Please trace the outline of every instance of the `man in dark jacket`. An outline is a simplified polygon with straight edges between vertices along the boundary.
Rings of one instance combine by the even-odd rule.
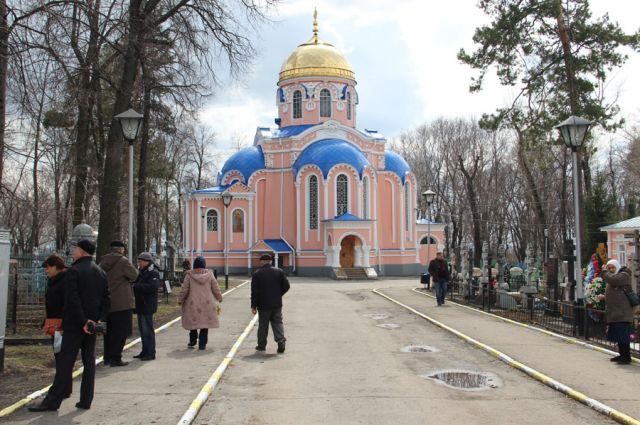
[[[105,321],[109,311],[110,301],[107,281],[105,273],[93,261],[92,256],[95,251],[95,245],[86,238],[77,242],[72,254],[75,261],[67,272],[62,328],[63,336],[59,362],[53,384],[49,390],[47,395],[40,405],[28,409],[37,412],[49,410],[57,410],[71,385],[74,362],[80,349],[84,371],[82,376],[80,400],[76,405],[77,408],[90,409],[94,393],[95,367],[95,352],[96,336],[93,329],[95,325]]]
[[[290,286],[289,282],[283,271],[271,266],[272,257],[266,254],[261,257],[260,262],[261,266],[253,275],[251,285],[251,308],[253,314],[259,313],[259,325],[257,333],[258,344],[255,349],[263,352],[266,348],[269,324],[270,322],[274,334],[274,338],[278,345],[277,352],[284,353],[286,340],[284,333],[282,314],[282,296],[289,290]]]
[[[138,257],[138,264],[139,274],[134,284],[133,289],[135,297],[135,308],[138,319],[139,331],[142,342],[142,349],[140,353],[133,357],[145,361],[154,360],[156,355],[155,338],[153,319],[153,315],[157,310],[157,294],[160,283],[159,273],[155,269],[152,255],[147,252],[143,252]]]
[[[448,266],[441,251],[436,253],[436,258],[429,263],[428,271],[435,283],[437,305],[440,306],[444,304],[447,290],[447,284],[449,280],[449,271]]]
[[[127,337],[131,334],[132,320],[132,313],[134,306],[134,299],[132,286],[138,274],[137,270],[124,255],[125,244],[120,241],[114,241],[110,244],[112,252],[101,258],[100,267],[106,272],[111,298],[111,306],[107,321],[107,327],[104,339],[104,364],[112,367],[125,366],[129,363],[122,361],[122,353]]]

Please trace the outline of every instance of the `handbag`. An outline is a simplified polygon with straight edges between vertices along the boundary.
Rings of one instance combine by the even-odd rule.
[[[640,305],[640,300],[637,293],[631,289],[624,289],[623,291],[629,302],[631,306],[631,307],[635,307],[639,305]]]
[[[61,329],[62,321],[62,319],[58,318],[46,318],[43,326],[43,330],[44,334],[51,336],[55,336],[54,335],[55,332]]]

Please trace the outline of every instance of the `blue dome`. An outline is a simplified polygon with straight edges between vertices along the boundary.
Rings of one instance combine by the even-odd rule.
[[[385,151],[385,171],[389,171],[395,173],[401,180],[403,185],[405,180],[405,173],[410,171],[410,167],[403,157],[396,153],[391,151]]]
[[[264,155],[261,146],[253,146],[255,147],[246,148],[239,151],[232,155],[225,163],[220,174],[220,179],[222,179],[228,172],[236,170],[242,174],[245,185],[249,180],[250,176],[254,173],[265,168]]]
[[[312,164],[318,166],[322,171],[324,178],[326,178],[331,168],[338,164],[348,164],[354,167],[361,177],[365,166],[370,166],[370,163],[360,150],[350,143],[340,139],[323,139],[315,142],[302,151],[302,152],[293,165],[294,176],[297,176],[300,169],[307,165]]]

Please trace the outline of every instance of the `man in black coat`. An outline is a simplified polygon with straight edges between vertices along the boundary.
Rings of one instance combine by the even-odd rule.
[[[251,308],[253,314],[259,313],[259,325],[257,333],[258,344],[255,349],[263,352],[266,348],[269,324],[270,322],[274,334],[274,338],[278,345],[277,352],[284,353],[286,340],[284,333],[282,314],[282,297],[290,288],[289,282],[283,271],[271,265],[272,259],[267,253],[260,258],[261,267],[253,274],[251,285]]]
[[[107,280],[104,271],[97,266],[93,260],[92,256],[95,251],[95,245],[87,239],[82,239],[74,246],[72,255],[75,261],[67,272],[62,326],[63,332],[62,344],[53,384],[44,400],[38,406],[30,407],[29,410],[38,412],[50,410],[57,410],[71,387],[73,368],[78,353],[80,349],[84,370],[81,383],[80,400],[76,405],[77,408],[90,409],[94,393],[95,369],[95,353],[96,335],[93,330],[95,326],[105,321],[110,307],[110,301]]]
[[[447,284],[450,278],[448,265],[444,259],[442,252],[436,252],[436,258],[430,262],[428,270],[435,283],[437,305],[440,306],[444,304],[447,290]]]
[[[142,342],[142,349],[140,353],[133,357],[145,361],[154,360],[156,355],[155,336],[153,321],[153,315],[157,310],[157,295],[160,282],[159,272],[154,268],[153,258],[149,252],[143,252],[138,257],[138,261],[139,275],[134,283],[133,288],[135,299],[135,307],[138,320],[139,331]]]

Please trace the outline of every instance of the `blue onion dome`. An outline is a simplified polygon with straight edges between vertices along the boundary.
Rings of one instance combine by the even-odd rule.
[[[323,139],[313,143],[304,149],[293,165],[294,176],[297,176],[299,172],[304,166],[312,164],[320,168],[326,180],[329,171],[336,165],[341,164],[347,164],[353,166],[357,171],[361,177],[366,166],[370,166],[369,162],[360,149],[348,142],[340,139]]]
[[[403,157],[396,153],[391,151],[385,151],[385,171],[389,171],[395,173],[401,180],[404,185],[406,172],[410,172],[410,167]]]
[[[244,179],[244,184],[248,183],[250,177],[257,171],[265,169],[264,155],[261,146],[253,146],[253,147],[242,149],[231,156],[225,163],[220,174],[220,179],[224,178],[226,174],[232,171],[239,171],[242,175]]]

